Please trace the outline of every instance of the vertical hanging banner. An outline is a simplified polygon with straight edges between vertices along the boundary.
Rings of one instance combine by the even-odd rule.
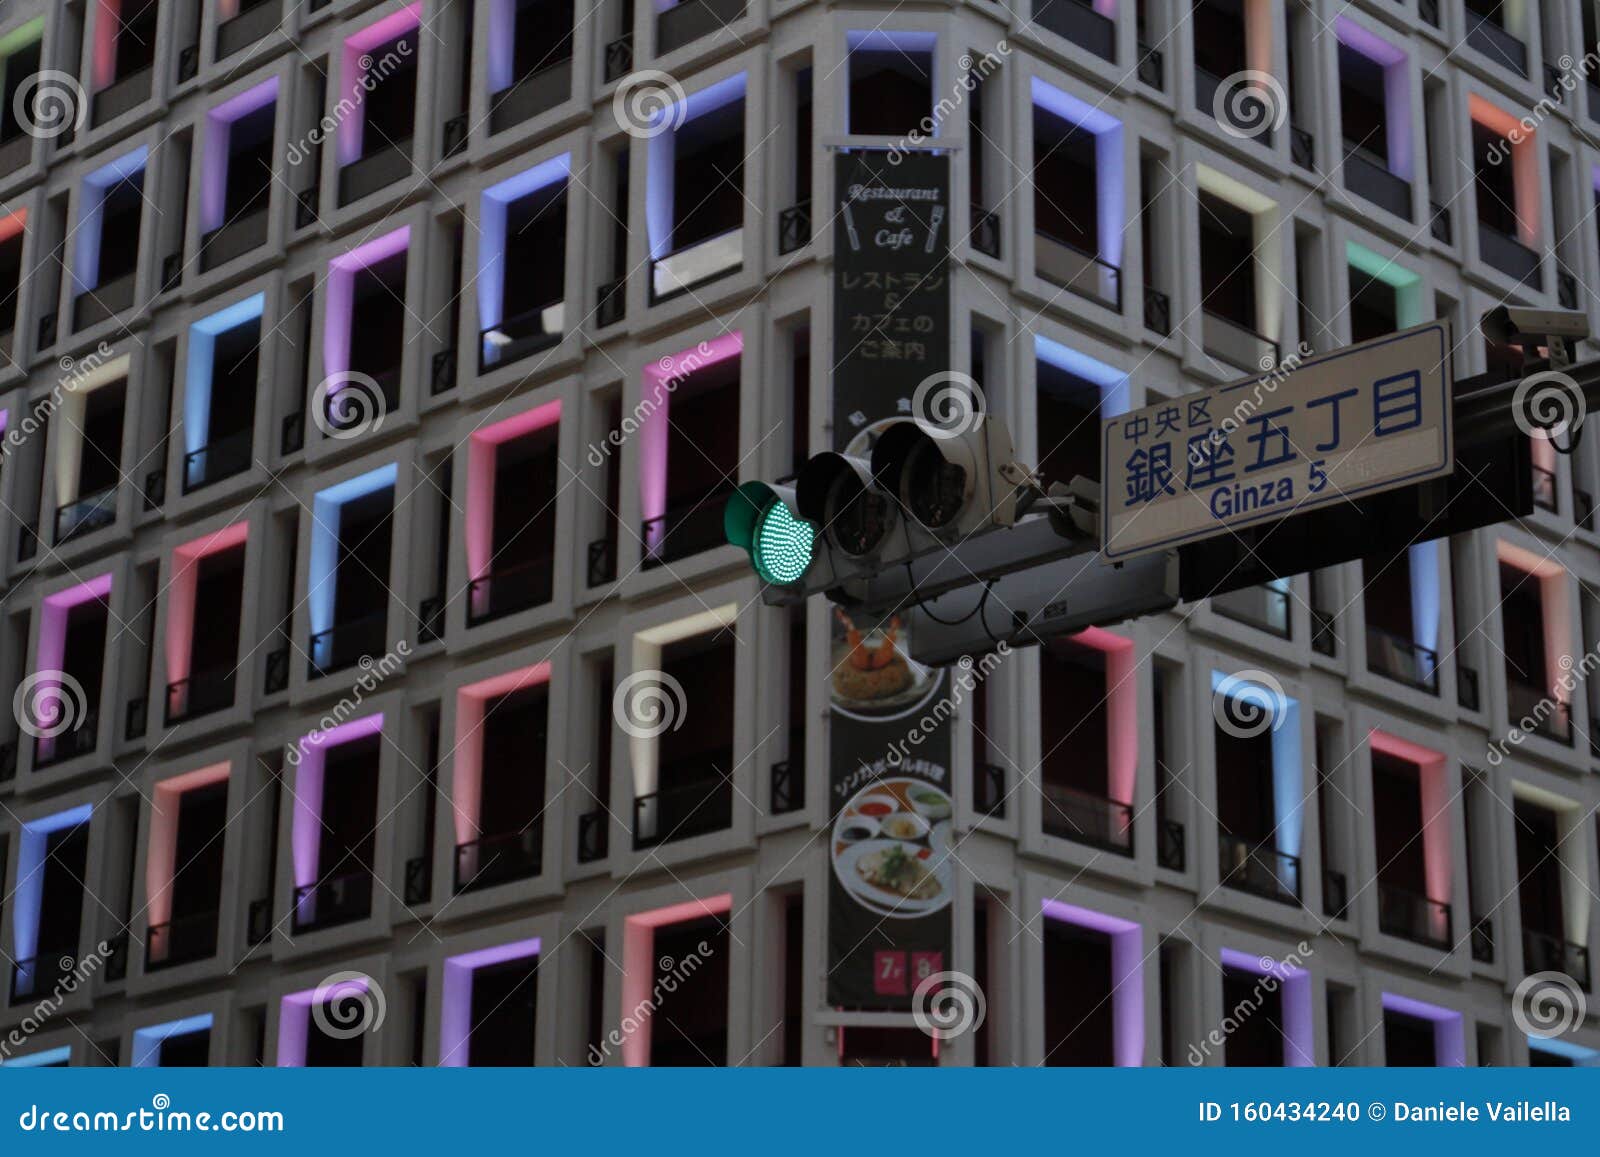
[[[907,1011],[919,982],[951,964],[953,896],[951,738],[946,711],[934,713],[950,682],[944,672],[911,661],[907,614],[855,618],[838,608],[831,626],[828,693],[832,711],[829,759],[830,857],[827,1002],[840,1008]],[[836,156],[834,275],[833,449],[865,460],[886,424],[912,417],[913,396],[924,379],[950,371],[949,157],[915,152],[891,165],[885,152],[852,152]]]

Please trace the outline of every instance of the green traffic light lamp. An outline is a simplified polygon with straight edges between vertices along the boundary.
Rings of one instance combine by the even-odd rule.
[[[789,585],[800,581],[811,566],[816,540],[816,527],[795,512],[793,488],[749,481],[740,486],[728,500],[724,509],[724,530],[727,541],[746,550],[757,573],[764,581],[777,585]]]

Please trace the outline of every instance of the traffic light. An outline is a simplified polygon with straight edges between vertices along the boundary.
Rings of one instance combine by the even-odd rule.
[[[756,572],[768,585],[763,599],[775,605],[797,602],[821,590],[846,603],[859,596],[865,584],[879,574],[993,529],[1016,522],[1019,490],[1009,434],[1002,422],[986,417],[969,430],[954,434],[906,418],[880,430],[864,456],[827,452],[813,456],[799,472],[794,487],[746,482],[730,497],[723,513],[727,540],[747,551]]]
[[[785,586],[801,581],[811,567],[816,543],[816,525],[797,514],[793,487],[752,482],[741,485],[724,506],[724,532],[729,542],[746,550],[758,575],[767,583]]]

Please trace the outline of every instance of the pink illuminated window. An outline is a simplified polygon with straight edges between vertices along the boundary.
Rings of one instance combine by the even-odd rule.
[[[548,602],[553,592],[556,533],[557,461],[561,407],[559,399],[474,432],[469,439],[466,550],[469,581],[467,614],[470,626]]]
[[[1138,754],[1137,681],[1133,677],[1134,648],[1132,642],[1096,627],[1041,650],[1041,694],[1045,702],[1075,705],[1063,711],[1046,712],[1041,719],[1043,823],[1046,833],[1131,856],[1133,848],[1133,796]]]
[[[145,879],[147,926],[146,971],[207,959],[215,953],[221,900],[230,764],[221,763],[163,780],[156,785],[151,802]]]
[[[731,894],[725,893],[629,916],[625,919],[621,1025],[613,1026],[605,1040],[607,1052],[619,1051],[624,1064],[630,1067],[677,1065],[723,1065],[728,1059],[727,1032]],[[662,982],[670,975],[672,992]]]
[[[249,524],[241,522],[175,549],[169,582],[165,648],[167,682],[166,719],[169,724],[233,705],[243,609],[245,546]]]
[[[1373,785],[1373,819],[1377,869],[1380,931],[1447,952],[1454,947],[1452,916],[1452,850],[1449,815],[1450,796],[1444,755],[1379,730],[1370,735]]]
[[[542,868],[543,816],[546,806],[545,754],[548,734],[548,687],[551,668],[548,661],[463,687],[458,693],[452,810],[455,833],[455,891],[486,887],[536,875]]]

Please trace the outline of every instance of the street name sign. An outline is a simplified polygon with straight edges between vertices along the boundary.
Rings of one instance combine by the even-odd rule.
[[[1454,466],[1449,361],[1452,344],[1448,322],[1437,321],[1317,357],[1287,361],[1271,372],[1155,404],[1104,421],[1102,443],[1102,554],[1115,562],[1217,536],[1242,526],[1278,519],[1451,473]]]

